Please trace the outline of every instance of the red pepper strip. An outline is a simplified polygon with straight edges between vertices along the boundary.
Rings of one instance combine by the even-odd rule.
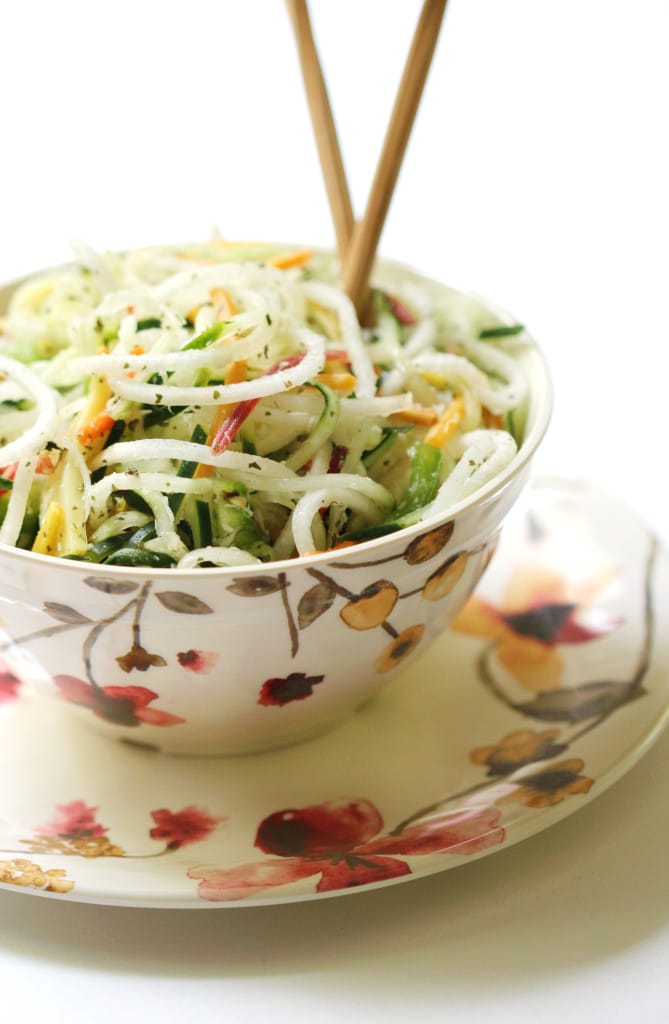
[[[326,362],[333,361],[343,362],[350,366],[350,355],[346,350],[334,348],[335,349],[327,349],[325,354]]]
[[[328,473],[336,474],[340,473],[348,453],[348,447],[341,445],[334,445],[332,449],[331,455],[328,467]],[[329,507],[324,507],[319,510],[320,517],[324,520],[329,511]]]
[[[7,480],[14,480],[16,472],[18,468],[18,461],[0,470],[0,476]],[[0,490],[0,497],[9,492],[5,489]]]
[[[227,450],[243,423],[261,399],[259,398],[240,401],[222,423],[212,443],[211,447],[213,454],[219,454]],[[281,360],[275,364],[267,371],[266,375],[271,375],[299,364],[304,357],[304,353],[299,353]]]
[[[393,314],[400,324],[407,326],[413,326],[416,322],[416,318],[404,303],[400,299],[393,295],[388,293],[384,293],[390,309]]]
[[[348,453],[348,447],[341,445],[334,445],[332,449],[331,455],[328,468],[328,473],[340,473],[344,462]]]

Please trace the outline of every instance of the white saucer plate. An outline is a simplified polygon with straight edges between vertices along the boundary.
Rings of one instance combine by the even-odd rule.
[[[629,770],[657,738],[669,714],[669,558],[637,515],[586,483],[544,480],[533,485],[505,528],[502,543],[479,588],[451,630],[377,698],[332,733],[297,746],[255,756],[215,759],[177,758],[110,740],[91,731],[59,701],[31,695],[0,662],[0,886],[8,890],[101,904],[181,908],[239,907],[329,897],[406,881],[463,864],[527,838],[584,806]]]

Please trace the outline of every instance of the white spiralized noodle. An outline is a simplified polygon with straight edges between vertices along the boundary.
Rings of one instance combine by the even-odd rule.
[[[145,542],[144,547],[150,551],[166,554],[178,562],[188,550],[186,546],[175,530],[166,530],[154,538]]]
[[[203,349],[193,349],[185,351],[159,352],[140,354],[127,353],[76,357],[68,363],[68,369],[75,374],[99,373],[104,374],[126,371],[166,371],[176,369],[194,369],[206,366],[219,367],[237,359],[251,348],[252,344],[248,340],[232,341],[226,339],[235,336],[235,330],[222,335],[219,341],[226,343],[224,347],[217,343]],[[151,389],[155,393],[157,385],[151,385]],[[139,335],[133,335],[133,339],[141,336],[141,331]]]
[[[419,352],[429,349],[434,342],[437,331],[437,325],[433,319],[429,318],[419,323],[402,347],[396,342],[393,347],[393,368],[384,373],[379,391],[383,395],[388,396],[396,394],[405,386],[407,378],[413,370],[412,360]]]
[[[48,441],[56,423],[57,417],[57,395],[51,388],[44,384],[36,374],[19,362],[10,357],[0,355],[0,372],[21,386],[29,398],[33,400],[38,410],[36,419],[21,436],[12,441],[0,446],[0,465],[5,465],[33,454]]]
[[[398,395],[368,398],[346,398],[342,400],[340,408],[340,418],[343,423],[349,423],[357,420],[378,417],[384,418],[410,408],[413,403],[413,395],[407,392]]]
[[[95,274],[103,291],[108,291],[112,289],[115,283],[104,257],[100,254],[87,243],[80,239],[70,239],[70,246],[74,253],[79,263]]]
[[[58,444],[62,449],[67,451],[78,471],[81,478],[83,491],[82,496],[82,503],[84,518],[87,519],[91,510],[91,474],[80,448],[77,443],[62,432],[58,436]]]
[[[437,330],[437,324],[433,318],[428,318],[420,322],[414,329],[403,348],[405,354],[412,357],[432,346],[436,338]]]
[[[372,523],[378,522],[378,511],[365,495],[345,486],[330,485],[305,494],[298,502],[293,512],[291,521],[293,537],[297,551],[300,556],[311,553],[318,548],[312,532],[312,522],[320,509],[327,508],[335,502],[352,508],[360,512]]]
[[[307,298],[335,313],[339,320],[341,332],[341,340],[350,357],[353,373],[356,378],[356,393],[362,398],[369,398],[375,395],[377,374],[365,348],[361,329],[357,319],[354,306],[345,294],[330,286],[317,282],[308,282],[302,285],[302,289]]]
[[[109,502],[114,492],[135,491],[149,504],[157,535],[142,547],[169,555],[179,568],[253,564],[264,561],[214,535],[211,545],[189,552],[168,498],[173,494],[211,496],[228,492],[230,480],[248,489],[248,508],[273,559],[323,549],[348,528],[348,510],[368,524],[391,522],[415,444],[424,439],[426,428],[404,416],[401,427],[413,431],[381,468],[363,458],[399,425],[391,418],[417,403],[431,407],[437,416],[456,395],[464,400],[465,414],[454,436],[444,443],[441,467],[443,482],[429,508],[416,510],[422,519],[466,499],[507,467],[517,449],[510,432],[483,428],[482,407],[501,417],[527,402],[527,384],[516,350],[478,338],[486,308],[454,292],[448,297],[428,284],[390,278],[380,286],[407,303],[419,322],[401,325],[387,310],[374,331],[360,328],[351,300],[335,286],[306,276],[300,268],[283,270],[265,263],[277,250],[251,245],[237,255],[225,249],[220,262],[197,263],[211,254],[155,248],[124,256],[102,255],[80,242],[74,248],[88,275],[74,269],[31,282],[19,291],[7,319],[10,343],[37,343],[38,359],[30,366],[0,354],[0,398],[5,445],[0,446],[0,467],[18,462],[0,541],[15,545],[31,498],[41,485],[40,514],[58,500],[82,532],[81,512],[89,538],[121,513],[124,503]],[[340,325],[336,345],[346,350],[356,382],[353,396],[325,390],[326,404],[314,387],[332,341],[308,326],[314,306],[328,311]],[[106,434],[85,448],[75,434],[77,416],[86,409],[92,425],[101,408],[81,395],[90,376],[106,379],[112,394],[100,411],[125,422],[126,439],[104,446]],[[186,438],[210,433],[229,409],[246,400],[252,404],[242,434],[222,453]],[[48,483],[48,474],[35,475],[37,456],[50,442],[62,449],[65,472]],[[223,318],[219,335],[202,348],[188,347],[192,340]],[[217,383],[234,362],[240,362],[243,379],[236,383]],[[207,466],[216,471],[208,476],[180,476],[184,464]],[[225,315],[214,289],[225,289],[234,312]],[[327,528],[317,512],[333,505]],[[376,364],[385,368],[378,392]],[[329,471],[334,450],[340,472]],[[34,408],[14,407],[26,397]],[[323,275],[334,281],[334,264]],[[107,472],[93,484],[91,473]]]
[[[0,542],[10,545],[15,545],[19,537],[21,530],[30,491],[35,473],[34,459],[20,464],[16,471],[5,517],[0,530]]]
[[[225,481],[209,477],[192,478],[179,476],[175,473],[150,472],[139,474],[135,472],[113,472],[105,476],[91,487],[91,503],[93,514],[98,514],[114,490],[139,490],[153,509],[152,502],[147,495],[154,491],[163,495],[175,493],[205,495],[225,489]],[[260,471],[246,471],[235,470],[234,479],[255,490],[279,494],[297,494],[332,487],[331,474],[297,476],[268,477]],[[337,474],[337,487],[365,496],[381,510],[387,512],[394,506],[394,499],[387,489],[370,478],[354,474]]]
[[[155,527],[157,536],[160,537],[174,532],[174,515],[164,494],[158,489],[146,489],[142,487],[142,496],[151,509],[155,519]]]
[[[178,569],[189,569],[194,568],[203,563],[211,563],[221,566],[238,566],[254,564],[262,564],[259,559],[242,549],[234,547],[208,546],[201,548],[195,549],[182,556],[177,565]]]
[[[491,385],[485,373],[464,356],[441,352],[422,352],[415,358],[414,365],[420,370],[426,370],[442,376],[444,380],[455,385],[471,389],[482,404],[495,414],[503,414],[514,407],[526,397],[526,385],[512,358],[503,353],[477,342],[470,342],[473,353],[482,360],[486,360],[490,369],[506,378],[507,385]]]
[[[274,460],[254,455],[228,450],[216,455],[209,446],[192,442],[175,439],[151,438],[134,441],[116,443],[101,451],[92,462],[92,468],[96,469],[104,465],[125,464],[160,459],[167,459],[200,463],[224,469],[257,471],[269,476],[284,477],[292,473],[284,465]]]
[[[498,348],[483,342],[471,340],[467,342],[466,349],[487,372],[491,372],[504,378],[507,382],[506,386],[494,386],[486,388],[484,401],[491,412],[501,414],[522,403],[527,398],[527,383],[515,359]]]
[[[476,430],[462,436],[461,444],[463,451],[455,467],[440,488],[426,515],[434,515],[463,500],[468,497],[507,467],[517,452],[517,446],[510,434],[499,430]]]
[[[150,384],[137,381],[130,378],[110,375],[109,380],[112,390],[123,398],[140,403],[155,404],[157,397],[163,405],[217,405],[237,402],[270,396],[297,385],[303,384],[322,370],[325,360],[325,345],[323,337],[306,328],[297,328],[294,333],[297,341],[303,345],[306,351],[301,361],[295,365],[272,374],[268,374],[236,384],[194,387]]]

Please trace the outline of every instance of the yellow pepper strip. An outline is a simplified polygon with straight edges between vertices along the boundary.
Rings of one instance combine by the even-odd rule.
[[[308,261],[312,255],[312,250],[305,248],[279,254],[268,261],[269,265],[279,269],[288,269],[295,266],[298,266]]]
[[[429,426],[436,423],[438,419],[438,415],[432,407],[418,405],[414,405],[393,414],[393,419],[398,419],[404,422],[420,425]]]
[[[224,384],[242,383],[247,377],[247,362],[244,358],[228,364],[225,369],[224,378]],[[207,444],[212,444],[223,422],[235,407],[236,403],[218,405],[217,410],[208,435]],[[212,477],[214,466],[200,463],[197,467],[194,474],[194,478]]]
[[[33,544],[32,550],[37,553],[51,555],[55,555],[58,551],[64,523],[64,511],[62,505],[56,501],[51,501],[47,509],[44,519]]]
[[[446,383],[445,377],[441,374],[437,372],[427,370],[423,370],[420,375],[423,379],[434,387],[438,389],[445,387]]]
[[[233,316],[237,313],[237,308],[235,303],[228,291],[222,287],[216,287],[210,292],[217,314],[216,319],[220,321],[225,320]]]
[[[346,372],[322,372],[316,375],[317,380],[333,390],[343,392],[350,392],[354,390],[356,385],[356,379],[353,374]]]
[[[87,460],[100,452],[115,421],[105,411],[107,403],[112,395],[111,389],[105,378],[93,375],[89,388],[87,403],[80,413],[71,429],[79,445],[85,452],[85,456]]]
[[[77,432],[88,423],[93,421],[99,413],[103,411],[112,394],[111,388],[104,377],[96,376],[92,376],[90,384],[86,404],[79,415],[76,425],[75,432]]]
[[[465,403],[461,397],[456,397],[447,407],[436,422],[428,431],[425,437],[425,442],[435,447],[441,448],[454,435],[464,418],[466,411]]]

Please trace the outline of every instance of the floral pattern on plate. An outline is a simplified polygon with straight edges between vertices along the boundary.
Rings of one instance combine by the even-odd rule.
[[[490,854],[559,820],[622,776],[658,734],[669,712],[669,641],[668,618],[669,568],[666,555],[638,518],[592,488],[549,481],[532,489],[530,506],[515,516],[482,583],[451,629],[420,662],[397,677],[390,690],[333,733],[291,748],[238,759],[175,759],[99,737],[24,690],[9,668],[0,663],[0,771],[22,783],[0,795],[0,885],[59,897],[120,904],[177,907],[244,905],[321,897],[405,881]],[[100,688],[101,697],[84,681],[67,677],[61,684],[96,713],[170,717],[147,686]],[[377,586],[338,607],[351,628],[379,628],[400,599],[387,572]],[[324,677],[296,672],[264,682],[258,700],[275,708],[308,698]],[[297,609],[296,631],[333,605],[330,581],[314,576],[313,590]],[[456,557],[422,584],[438,590],[459,573]],[[194,673],[208,671],[208,653],[183,647]],[[390,638],[389,651],[417,642],[410,628]],[[146,660],[139,635],[127,653],[139,671]],[[431,547],[422,537],[413,558],[430,558]]]

